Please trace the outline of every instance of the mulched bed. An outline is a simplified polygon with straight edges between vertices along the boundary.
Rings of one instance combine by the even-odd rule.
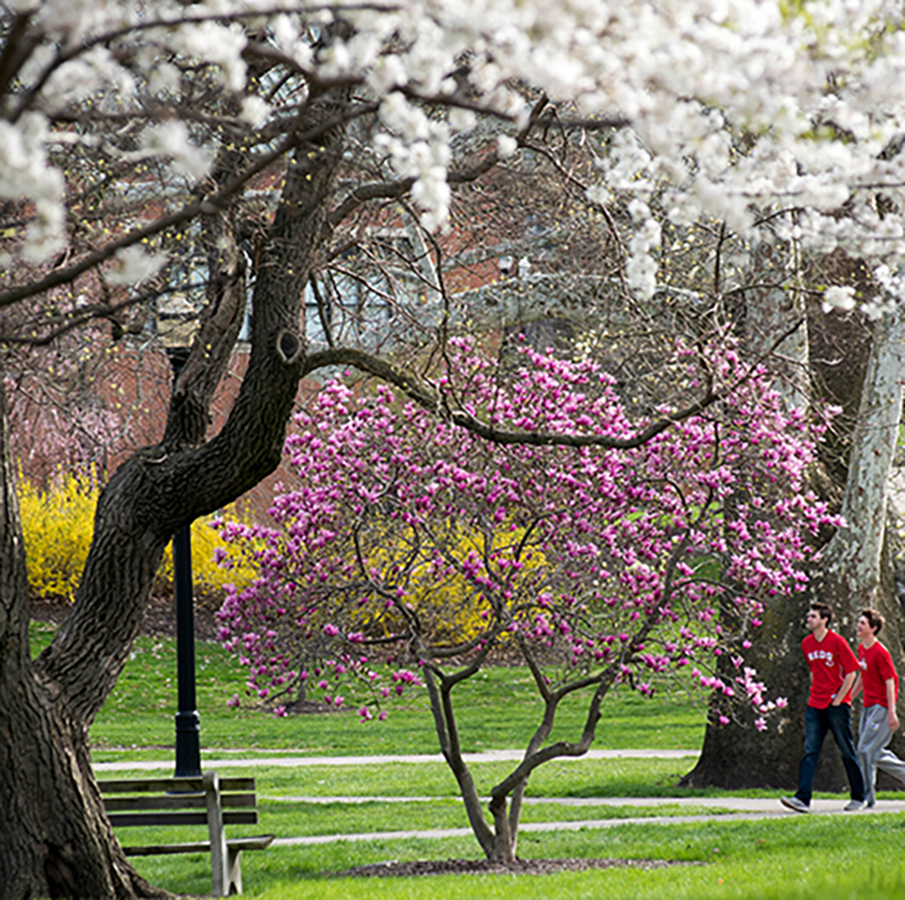
[[[142,634],[158,637],[175,637],[176,627],[174,606],[172,597],[155,596],[150,599],[142,629]],[[219,625],[215,614],[219,606],[219,601],[203,598],[196,598],[194,606],[195,636],[197,640],[213,641],[217,639]],[[35,620],[59,625],[71,610],[71,603],[64,600],[41,600],[31,600],[31,618]]]
[[[570,858],[566,859],[520,859],[508,866],[484,860],[449,859],[445,860],[393,861],[357,867],[333,874],[331,877],[409,877],[451,874],[482,875],[542,875],[568,871],[577,872],[595,869],[628,868],[647,870],[671,867],[678,865],[703,865],[703,863],[659,860],[629,860],[598,858]]]

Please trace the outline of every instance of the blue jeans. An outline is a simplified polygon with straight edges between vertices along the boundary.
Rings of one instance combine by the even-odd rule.
[[[795,796],[805,804],[810,804],[814,776],[823,743],[828,731],[831,731],[839,748],[848,777],[852,800],[864,801],[864,784],[854,745],[850,719],[850,707],[847,703],[820,709],[807,706],[805,713],[805,735],[803,753],[799,770],[799,784]]]

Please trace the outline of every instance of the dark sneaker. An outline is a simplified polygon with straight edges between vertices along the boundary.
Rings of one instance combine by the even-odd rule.
[[[848,812],[853,812],[862,810],[866,805],[863,800],[856,800],[852,799],[843,807],[843,811]]]
[[[809,806],[795,796],[791,797],[784,797],[780,798],[781,804],[790,809],[796,812],[803,813],[809,813]]]

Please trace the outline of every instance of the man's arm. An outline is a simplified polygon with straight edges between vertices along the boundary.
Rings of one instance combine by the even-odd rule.
[[[850,690],[858,672],[857,670],[852,670],[846,674],[841,686],[835,694],[832,701],[831,705],[835,706],[839,706]]]
[[[862,673],[858,670],[852,689],[852,702],[859,695],[862,689],[863,685]]]
[[[896,707],[896,691],[894,678],[889,678],[885,680],[887,699],[888,719],[891,730],[894,734],[898,729],[900,724],[897,716]]]

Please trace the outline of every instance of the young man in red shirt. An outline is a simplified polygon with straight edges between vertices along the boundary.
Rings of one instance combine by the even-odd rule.
[[[889,652],[877,638],[884,624],[883,616],[874,609],[862,609],[857,625],[857,636],[861,642],[858,651],[861,671],[853,689],[853,696],[863,689],[863,703],[859,726],[858,755],[864,780],[867,805],[872,808],[875,804],[875,782],[877,768],[905,783],[905,764],[886,747],[899,726],[896,708],[899,680]]]
[[[810,632],[802,642],[802,650],[810,668],[811,682],[809,697],[805,713],[805,734],[803,754],[800,764],[798,789],[793,797],[782,797],[780,803],[792,810],[804,813],[809,812],[813,780],[825,736],[830,730],[840,750],[849,780],[851,801],[844,807],[845,811],[857,811],[864,806],[863,781],[854,746],[850,719],[851,689],[858,672],[858,662],[847,641],[829,628],[833,611],[827,604],[814,602],[807,615],[806,625]]]

